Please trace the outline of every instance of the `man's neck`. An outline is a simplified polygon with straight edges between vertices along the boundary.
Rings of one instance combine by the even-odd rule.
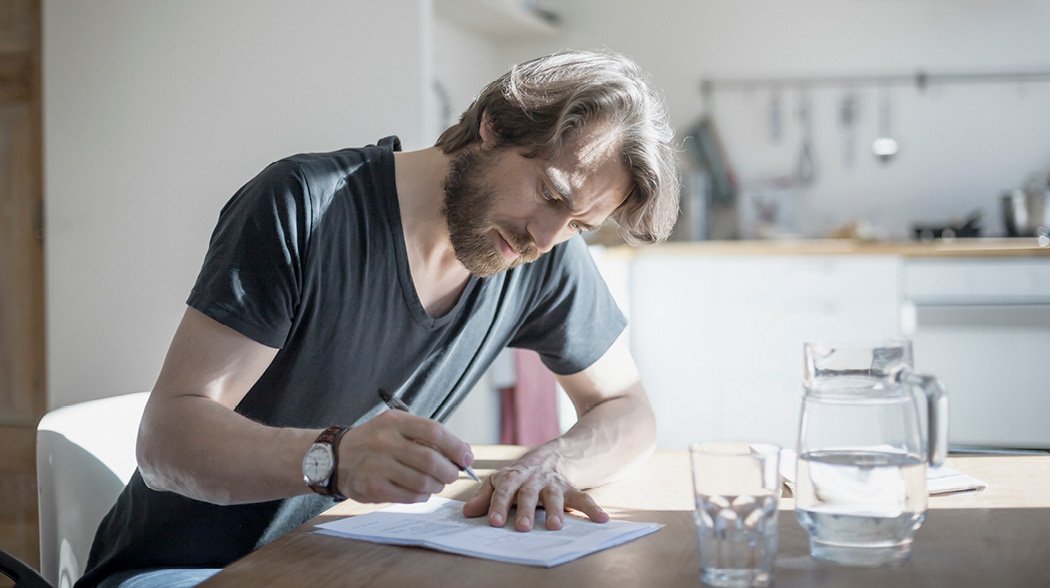
[[[449,166],[449,158],[437,147],[416,151],[395,153],[395,175],[398,197],[406,243],[414,251],[410,252],[429,265],[455,259],[448,233],[447,223],[443,215],[444,197],[443,185]]]
[[[413,281],[420,301],[431,316],[441,316],[454,305],[469,277],[469,273],[456,257],[449,238],[448,225],[443,213],[444,201],[444,181],[448,172],[450,159],[439,148],[430,148],[418,151],[395,153],[395,178],[406,249]]]

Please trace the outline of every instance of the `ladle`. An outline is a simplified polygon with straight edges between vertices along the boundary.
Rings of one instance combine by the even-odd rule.
[[[883,88],[880,93],[879,120],[879,134],[872,144],[872,152],[880,162],[887,163],[891,160],[898,154],[900,147],[898,141],[891,136],[890,129],[891,107],[888,90]]]

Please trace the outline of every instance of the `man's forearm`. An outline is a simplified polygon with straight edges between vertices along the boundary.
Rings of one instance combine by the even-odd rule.
[[[656,427],[654,415],[640,383],[636,383],[624,394],[604,401],[584,413],[573,427],[563,435],[528,452],[520,461],[531,464],[544,463],[549,468],[564,475],[575,487],[583,489],[605,484],[630,467],[647,459],[656,446]]]
[[[194,499],[221,505],[275,500],[307,492],[307,487],[302,480],[301,459],[318,433],[310,430],[268,427],[252,421],[207,398],[192,396],[165,399],[152,411],[153,417],[145,420],[140,431],[138,453],[140,468],[145,482],[151,489],[175,492]]]

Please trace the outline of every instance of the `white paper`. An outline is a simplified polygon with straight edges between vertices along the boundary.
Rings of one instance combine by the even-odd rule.
[[[538,509],[532,532],[518,532],[510,526],[502,528],[490,527],[487,517],[465,518],[462,513],[463,502],[434,496],[426,503],[407,505],[395,505],[380,511],[330,521],[316,526],[323,533],[377,543],[418,546],[485,559],[543,567],[553,567],[595,552],[616,546],[659,530],[664,525],[611,520],[606,523],[597,523],[568,516],[564,517],[563,529],[555,531],[545,529],[545,512]]]
[[[978,492],[986,488],[987,484],[976,478],[947,466],[942,465],[938,467],[927,467],[927,486],[929,495],[965,492]]]
[[[986,483],[976,478],[947,466],[942,465],[938,467],[927,467],[927,488],[929,495],[968,492],[978,492],[986,488]],[[785,482],[790,488],[794,489],[796,465],[796,453],[790,449],[781,449],[780,472]]]

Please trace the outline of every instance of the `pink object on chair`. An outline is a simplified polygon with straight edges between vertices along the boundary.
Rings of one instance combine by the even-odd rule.
[[[560,435],[557,411],[556,384],[555,377],[543,363],[537,353],[530,350],[514,349],[515,382],[513,386],[501,388],[501,443],[534,446],[542,444]]]

